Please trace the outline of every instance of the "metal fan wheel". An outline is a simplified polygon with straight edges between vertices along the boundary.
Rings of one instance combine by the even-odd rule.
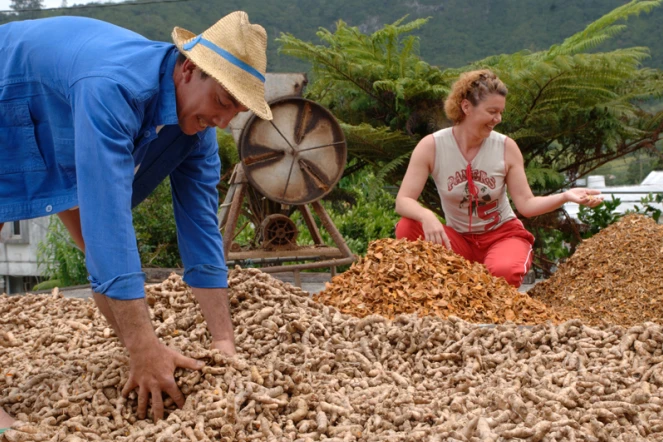
[[[332,114],[324,107],[312,101],[297,97],[291,97],[273,101],[270,105],[274,119],[267,122],[254,115],[246,124],[241,136],[239,146],[240,157],[249,183],[263,195],[272,200],[283,204],[296,205],[306,204],[320,199],[332,190],[342,176],[346,162],[347,151],[345,138],[342,129]]]
[[[290,248],[296,245],[296,241],[298,234],[298,230],[295,223],[286,215],[278,214],[274,214],[265,218],[261,224],[263,235],[263,246],[267,248]]]

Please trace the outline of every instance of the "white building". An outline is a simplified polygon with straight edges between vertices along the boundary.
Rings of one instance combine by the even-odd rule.
[[[639,185],[619,186],[606,186],[604,176],[588,176],[586,183],[586,187],[601,191],[604,200],[611,200],[612,197],[620,199],[621,203],[616,209],[617,212],[622,214],[630,210],[634,210],[636,205],[641,208],[643,207],[641,200],[651,194],[653,196],[663,193],[663,171],[652,171]],[[576,218],[579,211],[579,205],[575,203],[566,203],[563,207],[571,217]],[[650,203],[650,205],[663,211],[663,204],[659,203]],[[579,187],[582,187],[580,183],[577,183]],[[663,222],[663,218],[658,222]]]
[[[33,286],[37,283],[40,275],[37,262],[37,246],[45,237],[49,222],[48,217],[5,223],[3,228],[0,232],[0,293],[18,293],[32,290]]]

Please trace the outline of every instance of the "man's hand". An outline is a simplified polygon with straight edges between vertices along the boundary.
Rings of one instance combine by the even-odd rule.
[[[139,419],[145,419],[147,411],[148,399],[151,394],[152,402],[153,418],[155,422],[163,418],[164,414],[164,406],[162,396],[162,391],[169,395],[179,408],[183,407],[185,400],[174,379],[173,374],[177,367],[195,370],[200,370],[205,363],[186,357],[157,341],[150,340],[150,344],[141,351],[131,354],[129,378],[122,391],[122,395],[126,397],[131,392],[138,387],[138,406],[137,411]]]
[[[216,340],[211,343],[211,348],[218,350],[228,356],[234,356],[236,353],[236,349],[233,341],[223,340]]]
[[[184,356],[161,343],[154,332],[145,299],[125,300],[112,299],[95,293],[95,298],[102,312],[113,325],[123,344],[129,352],[130,358],[130,367],[129,378],[121,394],[125,396],[138,387],[138,418],[145,419],[149,397],[152,396],[153,417],[155,421],[163,418],[164,411],[162,395],[162,391],[167,393],[180,408],[184,405],[184,398],[174,379],[173,374],[177,367],[197,370],[203,367],[203,363]]]

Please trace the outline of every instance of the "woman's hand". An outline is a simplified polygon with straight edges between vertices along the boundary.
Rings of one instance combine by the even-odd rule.
[[[447,249],[452,250],[450,242],[445,232],[443,224],[442,224],[434,213],[429,211],[425,219],[422,220],[422,226],[426,240],[430,241],[434,243],[444,245]]]
[[[603,202],[603,196],[600,195],[600,191],[596,189],[580,188],[573,188],[566,191],[565,194],[566,198],[569,202],[573,202],[579,204],[584,205],[588,207],[593,208],[597,206]]]

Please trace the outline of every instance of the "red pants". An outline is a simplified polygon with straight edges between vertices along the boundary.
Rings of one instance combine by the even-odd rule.
[[[495,230],[480,234],[460,233],[445,225],[444,230],[450,242],[453,251],[471,261],[484,264],[493,276],[502,277],[512,286],[519,287],[532,264],[534,236],[525,229],[521,221],[516,218],[505,223]],[[401,218],[396,227],[396,239],[404,238],[413,241],[420,238],[425,240],[422,223],[408,218]]]

